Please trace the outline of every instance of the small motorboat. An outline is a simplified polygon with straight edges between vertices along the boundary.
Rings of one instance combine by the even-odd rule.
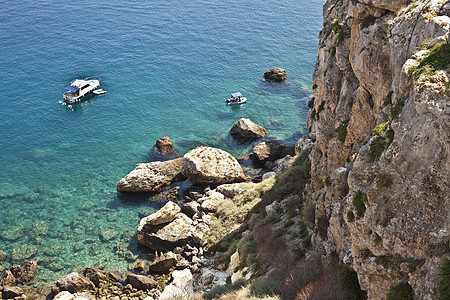
[[[247,100],[247,98],[242,96],[243,95],[239,92],[235,92],[237,93],[232,93],[230,98],[226,100],[227,105],[242,104],[246,102]]]
[[[102,89],[97,89],[93,91],[93,94],[99,95],[104,94],[107,92],[106,90]]]

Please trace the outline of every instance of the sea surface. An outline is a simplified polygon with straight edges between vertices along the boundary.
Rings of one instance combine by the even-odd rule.
[[[158,138],[169,135],[181,155],[200,145],[209,145],[228,151],[236,156],[250,152],[252,145],[240,146],[230,138],[228,131],[238,119],[245,117],[265,127],[269,133],[266,139],[275,139],[291,145],[306,132],[307,101],[311,95],[311,78],[317,55],[317,37],[322,24],[322,1],[310,0],[260,1],[252,0],[169,0],[131,1],[1,0],[0,9],[0,249],[7,254],[6,260],[0,262],[0,272],[13,264],[33,259],[39,262],[38,281],[51,282],[75,268],[93,266],[125,271],[139,259],[150,258],[147,250],[137,247],[135,232],[140,219],[161,207],[165,203],[139,196],[117,194],[116,189],[117,182],[135,167],[136,163],[156,160],[152,148]],[[107,90],[107,94],[89,97],[71,110],[59,104],[65,87],[75,78],[94,77],[101,80],[101,87]],[[288,81],[277,84],[265,82],[262,73],[275,66],[287,69]],[[231,92],[241,91],[248,99],[245,105],[234,107],[225,106],[225,101]]]

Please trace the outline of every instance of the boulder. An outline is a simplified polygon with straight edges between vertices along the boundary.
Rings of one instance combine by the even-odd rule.
[[[17,286],[12,286],[14,287],[4,287],[2,295],[3,295],[3,299],[13,299],[20,296],[24,293],[22,289],[23,288],[21,288]]]
[[[29,261],[25,263],[21,270],[21,278],[23,282],[31,282],[35,276],[37,272],[38,268],[38,265],[36,261]]]
[[[119,279],[120,278],[120,274],[118,272],[112,271],[101,270],[96,268],[89,267],[84,271],[86,278],[87,278],[98,287],[100,283],[110,281],[115,281]]]
[[[142,275],[138,275],[130,273],[128,273],[125,281],[132,285],[132,287],[133,287],[139,290],[150,290],[153,288],[157,287],[157,283],[153,278],[146,276]]]
[[[267,133],[266,129],[263,127],[254,123],[247,118],[243,118],[234,123],[234,124],[230,131],[230,133],[233,137],[238,139],[241,140],[251,140],[260,138],[264,137]]]
[[[264,174],[263,173],[262,180],[265,180],[278,174],[276,173],[272,171],[273,172],[268,172]]]
[[[191,219],[182,213],[178,213],[171,223],[166,224],[154,225],[146,222],[145,218],[141,220],[137,232],[137,238],[139,243],[157,251],[170,251],[179,246],[183,246],[187,243],[193,240],[193,232],[195,228]]]
[[[201,202],[201,205],[202,209],[208,212],[215,212],[220,202],[224,200],[224,195],[218,192],[212,192],[211,195],[201,198],[197,201]]]
[[[192,218],[198,211],[198,207],[199,209],[200,205],[199,203],[195,201],[190,201],[192,202],[183,203],[182,206],[181,211],[189,217]]]
[[[226,183],[238,182],[247,180],[243,170],[238,161],[232,155],[225,151],[216,148],[200,146],[190,151],[184,155],[182,165],[182,174],[186,176],[189,180],[195,184],[209,184],[216,185]]]
[[[63,291],[59,293],[52,299],[55,300],[74,300],[75,298],[75,296],[71,293],[67,291]]]
[[[256,145],[253,149],[253,156],[256,160],[261,162],[268,161],[274,161],[280,158],[283,148],[283,146],[276,141],[270,141],[268,142],[263,142]]]
[[[80,292],[86,290],[93,290],[95,286],[91,281],[78,273],[72,272],[60,278],[54,282],[51,288],[53,293],[55,295],[62,291],[68,291],[71,293],[75,293]]]
[[[156,148],[163,153],[171,153],[175,152],[175,148],[173,143],[169,137],[168,136],[164,136],[156,141]]]
[[[287,76],[286,75],[286,70],[278,67],[276,67],[270,69],[264,73],[264,78],[267,80],[276,82],[280,82],[286,80]]]
[[[13,274],[10,270],[5,270],[2,274],[0,279],[0,286],[11,286],[15,284],[16,280],[16,279]]]
[[[149,266],[149,271],[152,272],[163,272],[167,271],[174,266],[177,262],[177,256],[172,252],[168,252],[155,258],[155,259]]]
[[[183,161],[183,158],[180,158],[162,162],[158,161],[149,163],[140,163],[136,165],[135,169],[119,181],[117,188],[117,192],[156,192],[168,187],[173,182],[184,179],[184,177],[180,174]]]
[[[173,280],[171,284],[165,287],[159,298],[160,300],[181,299],[189,299],[193,294],[193,276],[189,269],[185,269],[183,270],[177,270],[172,273]]]
[[[158,211],[142,219],[141,219],[139,227],[140,228],[142,223],[142,226],[153,226],[171,222],[173,220],[174,220],[177,215],[181,210],[181,208],[175,203],[171,201],[169,201]]]

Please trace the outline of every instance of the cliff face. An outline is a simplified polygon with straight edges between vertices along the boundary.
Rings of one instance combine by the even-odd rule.
[[[307,201],[316,205],[316,219],[327,220],[327,237],[314,235],[313,244],[317,247],[325,247],[327,254],[336,253],[357,272],[361,287],[368,292],[369,299],[385,299],[390,287],[401,282],[408,282],[419,299],[435,299],[440,278],[439,271],[444,260],[449,259],[450,187],[450,165],[449,156],[450,140],[449,103],[450,93],[448,59],[449,51],[450,2],[442,0],[422,1],[356,0],[328,0],[324,6],[324,26],[320,34],[318,56],[313,78],[313,94],[308,115],[308,130],[316,135],[316,142],[310,156],[312,177],[305,193]]]

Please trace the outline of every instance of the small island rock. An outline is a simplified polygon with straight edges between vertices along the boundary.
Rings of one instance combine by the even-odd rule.
[[[183,158],[179,158],[177,159],[161,162],[160,161],[148,163],[140,163],[136,165],[135,169],[119,181],[117,188],[117,192],[154,192],[159,191],[169,186],[171,182],[182,179],[181,170]]]
[[[263,127],[252,122],[250,119],[246,118],[242,118],[236,122],[233,126],[230,131],[230,134],[234,137],[238,139],[256,139],[264,137],[267,133],[266,129]]]
[[[174,144],[168,136],[164,136],[156,141],[156,148],[163,153],[173,153],[175,150]]]
[[[225,151],[216,148],[200,146],[194,149],[185,154],[183,158],[182,169],[182,174],[195,184],[218,184],[238,182],[247,180],[242,168],[237,160],[232,155]]]
[[[286,80],[287,76],[286,75],[286,70],[278,67],[274,67],[276,68],[272,68],[264,73],[264,78],[267,80],[276,82],[280,82]]]

